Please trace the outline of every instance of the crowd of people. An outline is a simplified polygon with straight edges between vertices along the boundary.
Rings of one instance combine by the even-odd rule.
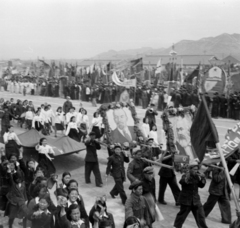
[[[13,227],[14,218],[22,219],[21,225],[25,227],[40,228],[80,228],[92,226],[98,228],[115,227],[114,214],[107,211],[106,196],[99,197],[88,214],[85,208],[86,199],[81,196],[79,183],[72,178],[71,174],[68,170],[61,174],[61,181],[59,182],[53,160],[55,152],[43,136],[35,148],[38,153],[38,160],[23,157],[23,145],[14,131],[14,127],[21,127],[27,129],[35,129],[47,136],[53,133],[56,138],[59,131],[76,141],[85,143],[86,148],[85,167],[85,184],[91,183],[90,175],[93,171],[96,187],[102,187],[103,183],[100,170],[97,152],[103,145],[107,147],[109,156],[106,169],[106,178],[110,175],[113,177],[115,184],[109,194],[114,200],[118,194],[125,209],[125,219],[124,228],[136,227],[152,227],[154,222],[163,218],[158,206],[167,204],[164,197],[167,185],[171,188],[176,207],[180,206],[180,210],[175,219],[174,227],[181,228],[189,213],[193,213],[198,227],[208,227],[205,219],[210,213],[217,201],[221,212],[221,223],[231,224],[230,192],[223,169],[220,164],[211,170],[212,178],[209,190],[210,195],[203,206],[197,188],[203,188],[207,182],[204,174],[200,172],[200,164],[194,161],[190,162],[188,172],[184,173],[180,180],[181,190],[178,184],[175,171],[168,167],[173,167],[174,163],[173,155],[167,140],[172,137],[170,128],[157,129],[156,120],[160,103],[154,104],[153,100],[154,94],[152,94],[148,102],[152,104],[147,108],[142,124],[143,137],[136,138],[136,144],[142,144],[131,148],[128,143],[122,144],[116,143],[108,146],[104,142],[105,134],[103,121],[99,113],[95,112],[91,121],[86,110],[81,103],[78,112],[68,96],[62,107],[58,107],[55,113],[52,109],[51,105],[46,103],[36,108],[31,101],[24,101],[11,99],[6,101],[2,99],[0,112],[1,124],[1,134],[5,147],[0,150],[1,159],[0,170],[0,208],[9,219],[9,228]],[[183,87],[179,90],[173,90],[171,94],[173,107],[193,105],[198,106],[199,98],[196,91],[192,91],[191,100],[183,96],[190,93]],[[161,168],[159,172],[159,191],[157,196],[153,164],[160,160],[166,166]],[[233,166],[239,158],[239,153],[237,152],[228,159],[228,164]],[[127,177],[130,183],[131,194],[128,196],[125,191],[123,183]],[[56,184],[56,191],[51,195],[51,186]],[[128,163],[127,171],[125,175],[124,163]],[[234,182],[238,183],[238,171]],[[212,103],[212,114],[216,108]],[[158,134],[162,134],[160,142]],[[138,98],[139,103],[143,102]],[[165,94],[163,90],[159,92]]]

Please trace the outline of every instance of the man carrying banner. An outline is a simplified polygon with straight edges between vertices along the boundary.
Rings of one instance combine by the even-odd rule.
[[[199,172],[199,165],[197,162],[193,161],[193,162],[189,164],[189,171],[185,174],[182,177],[179,183],[182,185],[182,190],[179,197],[180,208],[180,212],[177,215],[174,223],[174,227],[177,228],[182,228],[182,226],[186,219],[191,210],[194,216],[198,227],[201,228],[207,228],[207,226],[205,220],[205,216],[202,204],[201,205],[200,197],[198,193],[198,187],[202,188],[206,185],[206,180],[203,174]]]
[[[217,202],[219,202],[218,203],[222,218],[221,222],[225,224],[231,224],[231,209],[229,199],[230,193],[230,189],[227,183],[226,178],[223,167],[218,167],[220,168],[215,168],[214,167],[212,177],[213,175],[212,181],[209,188],[209,192],[210,194],[206,202],[203,207],[204,207],[205,216],[207,217],[214,207]]]

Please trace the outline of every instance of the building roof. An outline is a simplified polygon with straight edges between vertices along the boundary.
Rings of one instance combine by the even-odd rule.
[[[236,58],[231,55],[228,56],[221,60],[224,61],[222,62],[229,64],[227,63],[233,64],[240,63],[240,61]]]
[[[179,65],[183,64],[184,65],[197,65],[200,63],[204,65],[209,65],[209,59],[210,59],[215,55],[178,55],[173,58],[177,59],[174,61]],[[156,65],[160,58],[161,60],[162,65],[164,65],[170,62],[171,62],[171,60],[172,56],[168,55],[145,55],[147,56],[143,57],[143,64],[146,65],[156,66]]]

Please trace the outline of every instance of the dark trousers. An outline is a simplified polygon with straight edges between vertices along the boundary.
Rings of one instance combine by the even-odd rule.
[[[184,205],[181,204],[179,213],[177,215],[174,223],[174,227],[177,228],[182,228],[182,226],[185,221],[187,217],[190,212],[191,210],[193,214],[198,227],[199,228],[208,228],[205,221],[205,217],[203,207],[201,204],[195,206],[193,205],[190,206]]]
[[[159,194],[158,201],[164,201],[164,195],[167,185],[167,183],[170,187],[174,197],[176,203],[178,200],[178,198],[180,193],[180,189],[177,183],[176,176],[172,177],[169,178],[160,176],[159,185],[160,186],[159,189]]]
[[[228,199],[224,195],[220,196],[210,194],[208,198],[206,203],[204,204],[203,209],[204,207],[205,216],[207,217],[210,213],[214,207],[217,202],[218,202],[219,207],[221,214],[223,224],[224,223],[232,224],[231,223],[231,212],[230,203]]]
[[[103,184],[99,168],[99,163],[97,162],[85,162],[85,182],[87,183],[91,183],[90,176],[92,171],[95,177],[95,181],[97,187],[98,186],[102,184]]]
[[[124,183],[124,178],[114,178],[115,184],[115,185],[111,191],[110,194],[114,196],[117,196],[119,194],[121,198],[123,204],[125,204],[127,198],[126,194],[124,190],[123,181]]]

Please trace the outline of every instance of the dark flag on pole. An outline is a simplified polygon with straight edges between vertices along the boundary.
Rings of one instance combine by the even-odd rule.
[[[199,64],[197,68],[192,71],[192,73],[191,73],[186,77],[184,81],[188,83],[192,83],[192,80],[196,77],[198,80],[199,78],[200,64]]]
[[[142,70],[143,72],[143,65],[142,58],[138,58],[140,59],[135,59],[130,61],[132,74],[141,72]]]
[[[211,118],[205,99],[204,95],[201,96],[202,100],[199,106],[196,114],[193,121],[190,131],[191,139],[191,143],[194,149],[196,154],[201,162],[203,159],[205,155],[206,149],[207,144],[205,143],[211,141],[215,143],[219,142],[218,134],[215,126]]]

